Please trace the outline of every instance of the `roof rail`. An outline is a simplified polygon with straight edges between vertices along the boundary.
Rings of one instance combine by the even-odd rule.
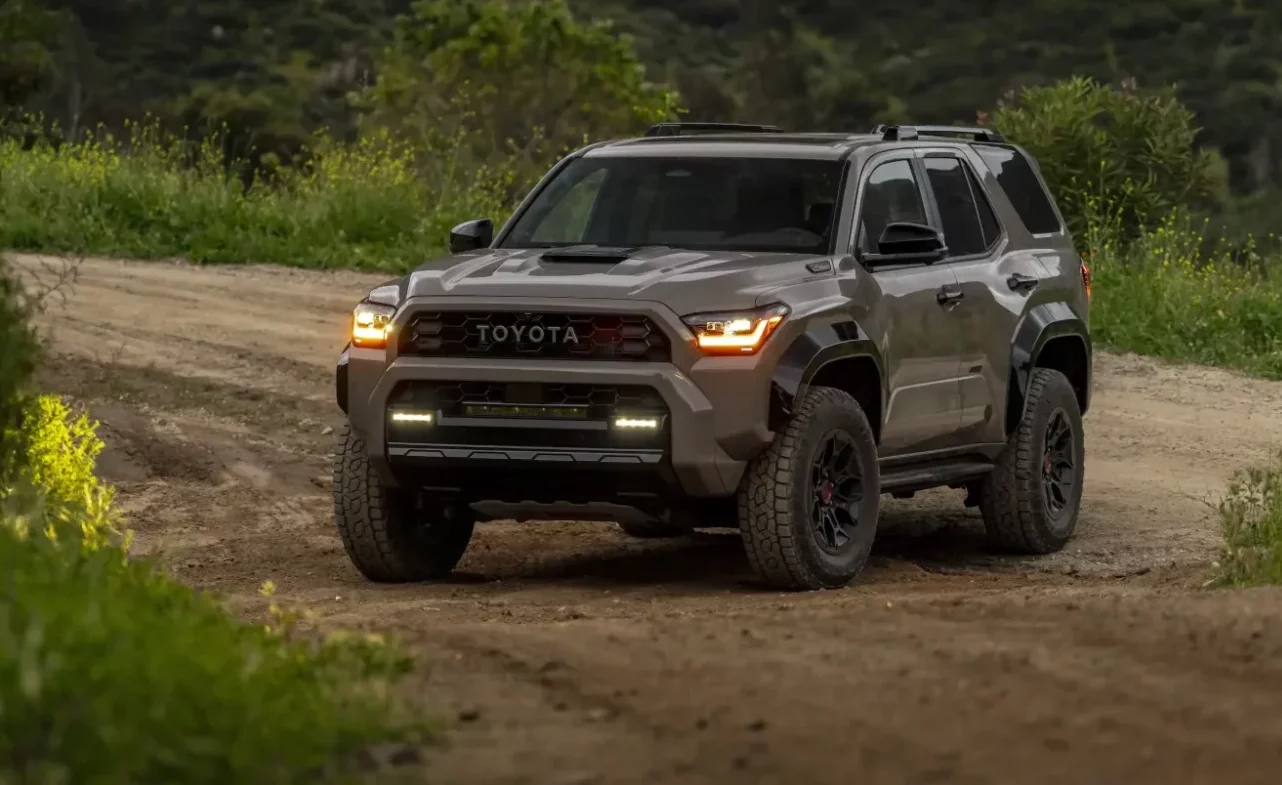
[[[968,137],[975,141],[1001,143],[1006,139],[1000,134],[988,128],[933,125],[877,125],[871,133],[882,136],[884,141],[904,141],[916,139],[922,136],[957,136]]]
[[[782,129],[773,125],[726,123],[692,122],[665,122],[650,127],[646,133],[645,137],[672,136],[678,136],[702,133],[781,133]]]

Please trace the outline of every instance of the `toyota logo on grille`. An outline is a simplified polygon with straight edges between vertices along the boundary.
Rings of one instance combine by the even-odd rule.
[[[514,325],[480,325],[479,330],[481,344],[494,344],[521,343],[542,345],[553,344],[579,344],[579,337],[573,326],[530,324],[518,323]],[[522,314],[522,317],[529,318],[530,314]]]

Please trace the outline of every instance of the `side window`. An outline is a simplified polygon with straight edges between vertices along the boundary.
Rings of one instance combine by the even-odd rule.
[[[531,238],[535,242],[543,243],[548,242],[569,244],[582,242],[586,233],[591,215],[607,173],[606,168],[600,168],[584,177],[570,189],[568,193],[544,217]]]
[[[1055,233],[1061,230],[1060,222],[1052,206],[1051,198],[1041,184],[1029,161],[1014,148],[986,145],[975,145],[976,150],[996,177],[999,184],[1010,200],[1029,232],[1033,234]]]
[[[986,248],[990,247],[999,239],[1002,232],[1001,226],[995,214],[988,197],[971,166],[963,165],[973,194],[975,194],[977,208],[984,237]]]
[[[936,156],[925,158],[926,173],[939,210],[943,232],[951,258],[983,254],[997,238],[999,230],[995,229],[996,220],[983,194],[974,190],[975,182],[968,169],[959,158]]]
[[[878,240],[887,225],[894,222],[927,223],[918,183],[909,160],[895,160],[878,165],[871,174],[865,186],[858,231],[858,248],[864,252],[876,252]]]

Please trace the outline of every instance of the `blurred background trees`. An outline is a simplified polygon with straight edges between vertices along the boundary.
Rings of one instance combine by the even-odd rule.
[[[1026,130],[1046,121],[1051,105],[1021,114],[1009,109],[1024,87],[1048,86],[1075,75],[1127,89],[1106,94],[1041,94],[1038,100],[1073,109],[1075,122],[1097,124],[1130,105],[1104,106],[1114,93],[1171,95],[1193,115],[1186,125],[1213,182],[1195,184],[1225,218],[1259,232],[1279,217],[1274,196],[1282,187],[1282,4],[1265,0],[953,0],[865,0],[857,5],[833,0],[216,0],[0,0],[0,98],[9,110],[36,111],[70,138],[148,115],[195,134],[223,127],[229,154],[291,160],[322,127],[336,140],[349,141],[373,127],[425,135],[468,135],[474,156],[520,153],[541,165],[549,153],[590,138],[632,133],[682,107],[688,119],[772,122],[794,129],[865,129],[877,122],[975,122],[1008,103],[1004,122]],[[1058,149],[1088,150],[1091,136],[1082,125],[1055,140]],[[1166,110],[1159,101],[1133,118],[1144,131]],[[1165,160],[1166,153],[1153,149],[1145,160]]]

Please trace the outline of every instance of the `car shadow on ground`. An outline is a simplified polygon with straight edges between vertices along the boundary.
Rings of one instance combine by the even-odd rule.
[[[747,562],[739,532],[731,529],[700,530],[688,536],[654,541],[634,540],[606,529],[604,534],[592,524],[582,524],[582,529],[557,528],[540,533],[538,523],[507,527],[466,559],[448,583],[471,584],[495,582],[595,584],[599,585],[747,591],[770,591],[756,580]],[[992,574],[1019,571],[1019,561],[990,552],[984,543],[982,524],[972,510],[925,511],[899,508],[892,504],[883,512],[872,560],[859,584],[876,583],[883,574],[894,574],[898,566],[913,565],[927,572],[946,574]]]

